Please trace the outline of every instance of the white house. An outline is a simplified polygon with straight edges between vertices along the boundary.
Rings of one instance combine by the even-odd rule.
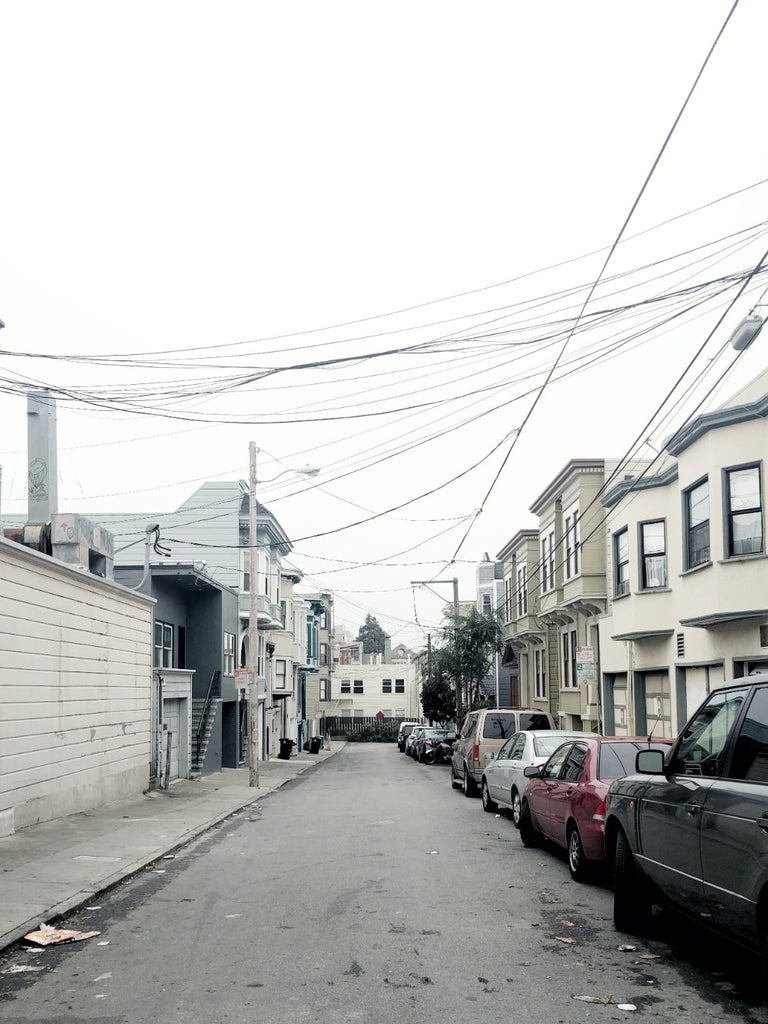
[[[663,457],[644,475],[619,483],[602,498],[607,511],[607,551],[610,603],[607,615],[599,623],[605,732],[675,735],[711,688],[726,679],[768,668],[768,595],[765,582],[768,563],[765,534],[765,466],[768,461],[768,370],[717,410],[699,416],[667,440]]]

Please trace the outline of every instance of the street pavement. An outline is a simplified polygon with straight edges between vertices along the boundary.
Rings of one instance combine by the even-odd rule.
[[[290,780],[337,753],[345,745],[343,741],[332,742],[315,755],[303,751],[287,760],[275,759],[259,763],[259,787],[250,787],[248,768],[228,769],[196,779],[176,781],[167,791],[152,790],[130,799],[25,828],[11,836],[0,838],[0,951],[6,948],[43,923],[50,924],[70,911],[95,902],[99,893],[174,852],[189,841],[245,807],[261,801]]]

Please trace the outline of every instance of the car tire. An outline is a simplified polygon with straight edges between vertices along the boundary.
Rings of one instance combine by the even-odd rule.
[[[519,828],[520,835],[523,845],[528,848],[533,848],[541,845],[541,835],[534,829],[528,802],[523,802],[521,809]]]
[[[516,788],[513,788],[511,795],[511,799],[512,817],[515,827],[519,828],[520,819],[521,815],[522,803],[520,795]]]
[[[588,881],[591,873],[589,863],[586,858],[578,827],[573,823],[568,831],[567,842],[567,851],[569,872],[574,880],[580,882]]]
[[[487,781],[483,778],[481,790],[481,795],[483,810],[488,813],[494,813],[498,810],[498,806],[490,797]]]
[[[477,787],[469,772],[468,768],[465,764],[462,779],[462,789],[465,797],[470,798],[475,797]]]
[[[653,906],[646,883],[638,870],[625,833],[621,829],[616,837],[614,883],[614,909],[613,914],[614,924],[617,930],[638,935],[646,935],[651,923]]]
[[[453,763],[451,760],[450,771],[450,777],[451,787],[453,790],[461,788],[461,780],[455,776]]]

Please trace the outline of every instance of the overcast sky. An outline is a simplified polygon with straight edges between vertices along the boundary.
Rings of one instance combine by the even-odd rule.
[[[248,478],[248,441],[259,445],[259,494],[296,542],[292,560],[315,583],[338,593],[338,618],[356,628],[370,609],[394,637],[419,647],[440,618],[442,598],[410,586],[410,580],[460,577],[462,599],[474,597],[474,567],[486,551],[493,557],[518,529],[536,526],[528,507],[570,458],[650,456],[685,415],[719,402],[766,365],[759,342],[740,359],[722,346],[768,284],[758,273],[739,298],[737,292],[768,246],[763,98],[768,3],[739,2],[607,268],[604,263],[731,7],[730,0],[651,0],[475,3],[429,2],[45,2],[0,0],[1,192],[0,301],[3,395],[0,510],[8,517],[26,512],[26,389],[40,384],[58,388],[60,511],[170,513],[205,480]],[[277,473],[309,463],[323,470],[313,481]],[[434,587],[448,602],[451,586]]]

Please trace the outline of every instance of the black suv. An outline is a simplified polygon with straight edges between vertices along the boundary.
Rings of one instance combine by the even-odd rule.
[[[613,782],[608,795],[605,830],[607,856],[615,865],[614,923],[619,930],[642,933],[650,922],[653,903],[666,903],[765,956],[768,952],[768,673],[739,678],[713,691],[685,727],[666,755],[647,749],[637,754],[635,774]]]

